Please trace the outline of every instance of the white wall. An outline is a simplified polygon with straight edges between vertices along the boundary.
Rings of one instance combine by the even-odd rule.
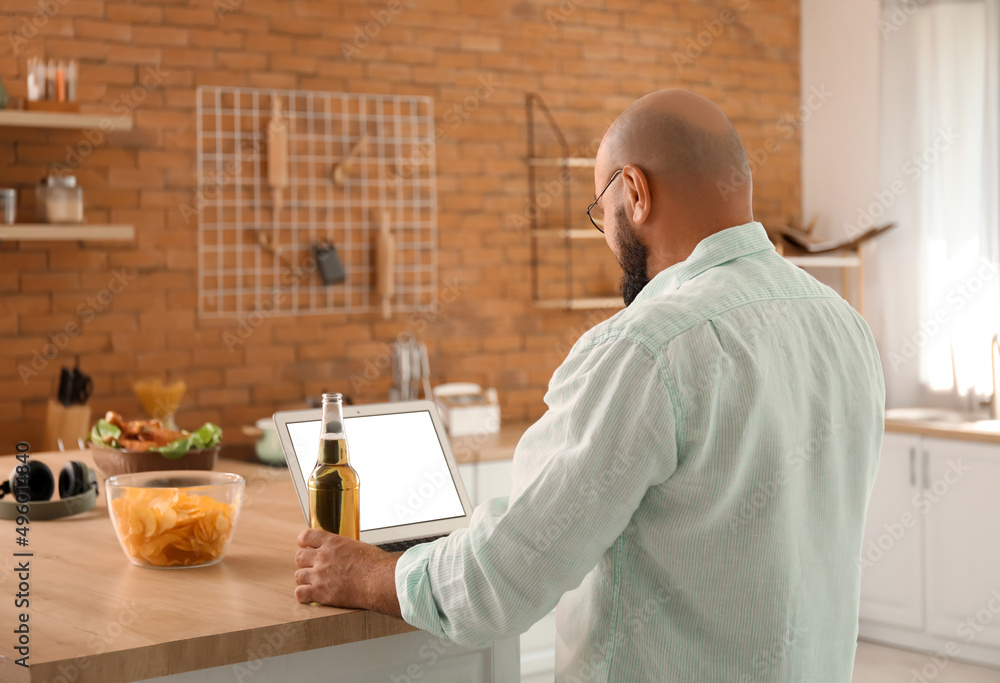
[[[815,230],[817,239],[846,235],[846,224],[856,225],[859,211],[870,204],[878,186],[879,175],[878,160],[880,45],[882,38],[878,27],[880,0],[801,0],[801,13],[803,156],[803,219],[807,224],[814,216],[820,218]],[[822,97],[816,96],[823,88],[829,95]]]

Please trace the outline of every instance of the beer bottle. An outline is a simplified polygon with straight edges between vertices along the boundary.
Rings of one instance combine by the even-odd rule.
[[[322,418],[318,460],[308,482],[309,496],[310,526],[360,540],[359,481],[358,474],[350,464],[343,416],[342,395],[335,393],[322,395]]]

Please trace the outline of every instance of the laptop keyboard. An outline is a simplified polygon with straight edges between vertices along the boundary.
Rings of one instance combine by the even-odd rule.
[[[402,541],[380,544],[377,547],[390,552],[396,552],[403,551],[420,544],[431,542],[446,535],[447,534],[442,535],[411,539]]]

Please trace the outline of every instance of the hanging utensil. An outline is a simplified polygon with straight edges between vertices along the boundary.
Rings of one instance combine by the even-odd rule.
[[[288,158],[289,154],[288,145],[288,123],[282,112],[282,101],[280,97],[272,94],[272,115],[267,128],[268,174],[268,184],[272,193],[272,224],[276,231],[278,225],[280,214],[283,207],[284,189],[289,185]]]
[[[388,211],[382,211],[380,215],[379,226],[376,248],[376,293],[381,302],[383,320],[391,317],[392,300],[395,295],[395,241],[390,228],[390,215]]]
[[[366,149],[370,139],[368,134],[364,133],[353,145],[346,156],[338,163],[334,165],[331,175],[333,183],[338,187],[343,188],[352,171],[358,156]]]

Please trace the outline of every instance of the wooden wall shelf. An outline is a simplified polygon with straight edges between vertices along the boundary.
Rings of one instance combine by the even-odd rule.
[[[606,298],[584,298],[562,299],[550,299],[536,300],[534,304],[536,308],[548,309],[582,310],[623,308],[624,304],[621,297],[610,297]]]
[[[94,225],[88,224],[74,225],[28,224],[17,224],[13,225],[0,225],[0,240],[49,241],[131,241],[135,239],[134,227],[130,225]]]
[[[102,130],[131,130],[133,126],[133,118],[129,115],[124,117],[120,115],[18,110],[0,110],[0,126],[18,127],[81,129],[98,128]]]

